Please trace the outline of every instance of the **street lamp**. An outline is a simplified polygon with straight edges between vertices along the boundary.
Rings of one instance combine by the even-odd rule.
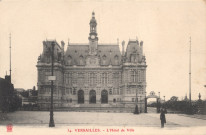
[[[53,75],[54,60],[54,48],[55,42],[52,42],[52,52],[51,57],[52,61],[51,70],[51,75],[49,79],[50,81],[51,79],[51,97],[50,112],[50,118],[49,127],[55,127],[53,116],[53,81],[56,79]]]
[[[140,97],[140,113],[142,113],[142,103],[141,94]]]
[[[158,96],[159,96],[157,99],[157,111],[159,114],[160,110],[160,92],[158,92]]]
[[[139,114],[137,102],[138,101],[137,92],[137,88],[136,90],[136,100],[135,103],[136,101],[135,105],[136,103],[135,108],[134,114]]]
[[[147,113],[147,99],[146,94],[147,92],[145,90],[145,113]]]

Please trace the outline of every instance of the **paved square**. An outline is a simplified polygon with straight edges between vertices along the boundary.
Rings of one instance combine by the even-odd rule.
[[[86,125],[93,126],[130,126],[151,127],[160,127],[160,121],[159,114],[155,113],[142,113],[138,115],[135,115],[131,113],[114,113],[94,112],[54,112],[54,117],[55,125],[58,126],[66,125],[73,126],[88,126]],[[37,111],[18,111],[16,112],[7,114],[8,118],[9,119],[5,121],[1,121],[0,124],[6,125],[7,124],[11,123],[14,125],[47,125],[49,122],[49,112]],[[206,126],[206,120],[194,118],[187,115],[170,114],[166,114],[166,127],[183,127],[202,126]]]
[[[48,127],[49,119],[49,112],[37,111],[19,111],[7,114],[8,120],[0,121],[0,135],[6,135],[10,134],[6,131],[6,127],[9,123],[13,125],[13,129],[12,133],[16,135],[29,135],[27,134],[43,135],[47,134],[54,135],[66,134],[77,135],[75,134],[89,135],[93,134],[97,135],[102,134],[106,135],[115,134],[113,135],[125,134],[129,135],[131,134],[140,135],[144,134],[146,135],[163,134],[172,135],[177,134],[179,135],[186,134],[203,135],[206,131],[206,120],[198,118],[194,118],[194,116],[185,115],[181,114],[180,115],[176,114],[166,114],[167,122],[164,129],[160,128],[160,121],[159,114],[153,113],[144,113],[137,115],[130,113],[114,113],[92,112],[54,112],[55,127],[51,128]],[[89,130],[93,131],[95,129],[101,132],[77,132],[77,130]],[[120,132],[123,128],[126,132]],[[132,131],[126,131],[131,130]],[[118,132],[115,131],[118,130]]]

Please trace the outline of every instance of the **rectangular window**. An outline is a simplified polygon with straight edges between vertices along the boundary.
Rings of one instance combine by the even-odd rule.
[[[141,70],[138,70],[138,82],[141,82]]]
[[[79,85],[83,85],[84,84],[85,76],[84,78],[84,73],[78,73],[78,83]]]
[[[119,88],[117,88],[117,95],[121,94],[120,93]]]
[[[76,95],[76,88],[73,88],[73,95]]]
[[[69,96],[70,92],[70,88],[66,88],[66,94],[68,94]]]
[[[119,82],[119,72],[117,72],[113,74],[113,78],[114,80],[112,81],[116,84],[120,83]]]
[[[113,95],[116,95],[117,93],[117,89],[115,88],[113,88]]]
[[[136,70],[131,70],[133,71],[130,71],[131,78],[131,82],[135,83],[136,82],[137,82],[138,75]]]
[[[73,73],[72,76],[72,84],[77,84],[77,77],[76,73]]]
[[[144,82],[145,80],[145,71],[143,69],[141,72],[141,81]]]
[[[91,86],[92,86],[96,85],[97,77],[95,73],[90,73],[90,77],[89,75],[90,79],[90,81],[89,81]]]
[[[68,85],[72,85],[72,73],[68,73],[67,75],[66,73],[66,84]]]
[[[65,95],[65,88],[64,87],[60,87],[62,94],[63,95]]]
[[[123,92],[122,87],[120,90],[120,93],[122,96]]]
[[[108,83],[111,84],[112,84],[112,80],[113,82],[112,77],[113,77],[111,71],[108,75]]]
[[[107,83],[107,73],[102,73],[102,84],[106,85]]]

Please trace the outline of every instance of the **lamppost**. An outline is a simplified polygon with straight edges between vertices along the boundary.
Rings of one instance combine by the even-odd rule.
[[[146,94],[147,92],[145,90],[145,113],[147,113],[147,99]]]
[[[50,118],[49,127],[55,127],[53,116],[53,81],[56,79],[53,75],[54,60],[54,48],[55,42],[52,42],[52,52],[51,57],[52,61],[51,70],[51,76],[49,80],[51,80],[51,97],[50,112]]]
[[[136,98],[135,105],[136,103],[135,108],[134,114],[139,114],[137,102],[138,101],[137,92],[137,88],[136,91]]]
[[[190,40],[189,43],[190,41],[189,54],[189,114],[192,114],[192,110],[191,99],[191,38],[190,36]]]
[[[157,100],[157,109],[158,107],[157,111],[159,114],[160,110],[160,92],[158,92],[158,96],[159,96]]]
[[[140,97],[140,113],[142,113],[142,103],[141,94]]]

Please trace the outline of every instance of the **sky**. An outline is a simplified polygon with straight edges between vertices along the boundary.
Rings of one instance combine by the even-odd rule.
[[[191,64],[192,76],[191,81],[192,95],[192,99],[198,99],[198,94],[201,93],[202,99],[206,99],[206,88],[203,86],[206,85],[206,2],[201,0],[184,0],[179,1],[169,0],[165,1],[161,0],[151,1],[134,1],[136,0],[127,1],[113,0],[99,1],[77,0],[79,1],[65,0],[0,0],[0,77],[4,77],[6,73],[9,74],[9,33],[11,33],[12,55],[12,82],[15,88],[19,88],[30,89],[37,85],[37,68],[36,68],[38,56],[42,53],[43,46],[42,41],[49,39],[56,39],[59,43],[63,40],[67,44],[69,39],[69,43],[88,43],[89,29],[89,22],[94,10],[97,23],[97,30],[99,39],[99,43],[117,43],[117,38],[119,39],[121,51],[121,43],[124,39],[126,43],[131,39],[137,39],[144,42],[143,50],[146,57],[147,67],[146,76],[147,86],[146,90],[148,94],[151,91],[160,92],[161,97],[165,96],[166,100],[173,96],[177,96],[181,99],[189,94],[189,40],[191,36],[192,54]]]

